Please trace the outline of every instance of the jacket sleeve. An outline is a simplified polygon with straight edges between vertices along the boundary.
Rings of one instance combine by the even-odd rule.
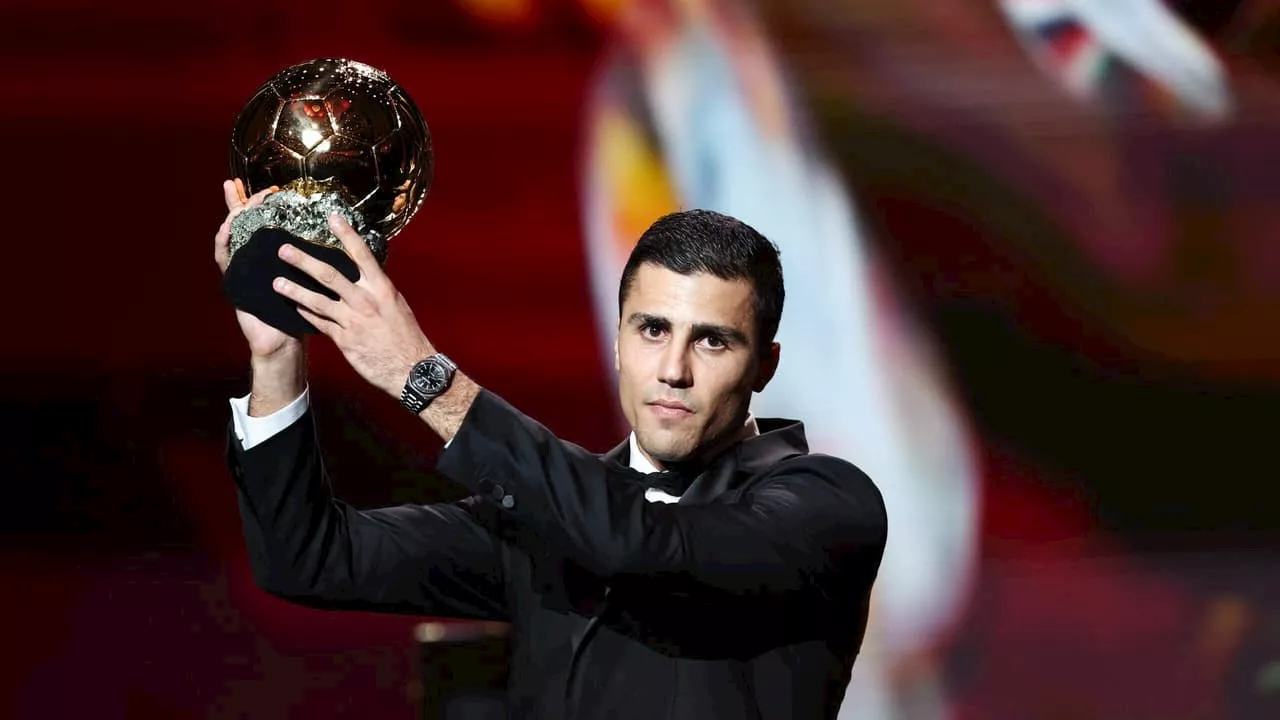
[[[268,593],[308,606],[330,609],[351,609],[494,620],[507,620],[501,548],[498,541],[468,511],[474,500],[428,505],[407,505],[362,511],[333,498],[329,479],[320,456],[312,413],[308,411],[299,421],[246,452],[233,433],[229,433],[228,462],[238,489],[238,503],[255,582]]]
[[[887,522],[881,496],[869,478],[851,464],[833,457],[810,456],[781,463],[761,482],[732,502],[693,505],[646,502],[641,485],[611,477],[609,466],[585,450],[564,441],[483,389],[438,465],[444,474],[497,502],[514,522],[606,582],[642,580],[681,594],[749,596],[778,596],[815,588],[825,595],[824,580],[850,567],[869,568],[873,577],[885,544]]]

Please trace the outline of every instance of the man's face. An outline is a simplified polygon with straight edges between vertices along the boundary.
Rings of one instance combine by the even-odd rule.
[[[717,450],[737,436],[747,416],[751,392],[761,390],[773,374],[779,350],[775,343],[768,358],[759,355],[752,303],[752,286],[745,280],[725,281],[709,274],[681,275],[651,263],[639,267],[623,305],[615,351],[621,405],[643,451],[657,464],[692,459]]]

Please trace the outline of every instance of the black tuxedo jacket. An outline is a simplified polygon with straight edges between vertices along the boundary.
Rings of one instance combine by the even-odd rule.
[[[508,699],[515,718],[728,719],[836,718],[864,632],[870,594],[885,545],[887,520],[880,492],[866,475],[844,460],[808,453],[801,422],[760,419],[760,435],[744,440],[717,458],[672,505],[645,501],[643,475],[627,468],[627,442],[601,457],[565,442],[488,391],[482,391],[437,467],[476,494],[458,503],[359,510],[331,497],[311,414],[247,452],[231,433],[228,451],[255,580],[265,591],[308,606],[510,621],[513,639]]]

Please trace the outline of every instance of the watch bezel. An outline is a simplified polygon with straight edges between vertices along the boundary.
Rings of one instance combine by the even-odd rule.
[[[449,380],[447,368],[443,364],[435,360],[434,356],[415,365],[410,375],[410,381],[414,390],[427,395],[440,392]]]
[[[411,369],[402,392],[401,402],[410,411],[419,412],[447,390],[452,381],[453,374],[456,370],[456,365],[442,353],[437,353],[416,363]]]

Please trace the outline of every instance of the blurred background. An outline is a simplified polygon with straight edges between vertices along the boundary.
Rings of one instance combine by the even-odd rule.
[[[741,216],[781,246],[788,291],[780,375],[754,405],[755,413],[804,418],[814,449],[846,456],[876,478],[889,506],[891,532],[868,635],[841,718],[1280,718],[1280,521],[1276,440],[1280,410],[1280,3],[1258,0],[448,0],[229,4],[7,0],[0,8],[7,253],[0,393],[4,604],[0,715],[21,718],[415,717],[423,699],[423,618],[325,612],[289,606],[252,586],[224,454],[230,397],[247,391],[247,355],[211,259],[232,122],[257,85],[285,66],[320,56],[349,56],[387,70],[421,107],[435,137],[437,177],[421,213],[393,243],[387,268],[436,344],[478,380],[571,441],[602,452],[625,437],[609,363],[620,265],[640,232],[663,212],[703,206]],[[330,346],[313,342],[312,394],[339,496],[359,506],[451,499],[460,490],[431,472],[441,446],[390,400],[365,387]]]

